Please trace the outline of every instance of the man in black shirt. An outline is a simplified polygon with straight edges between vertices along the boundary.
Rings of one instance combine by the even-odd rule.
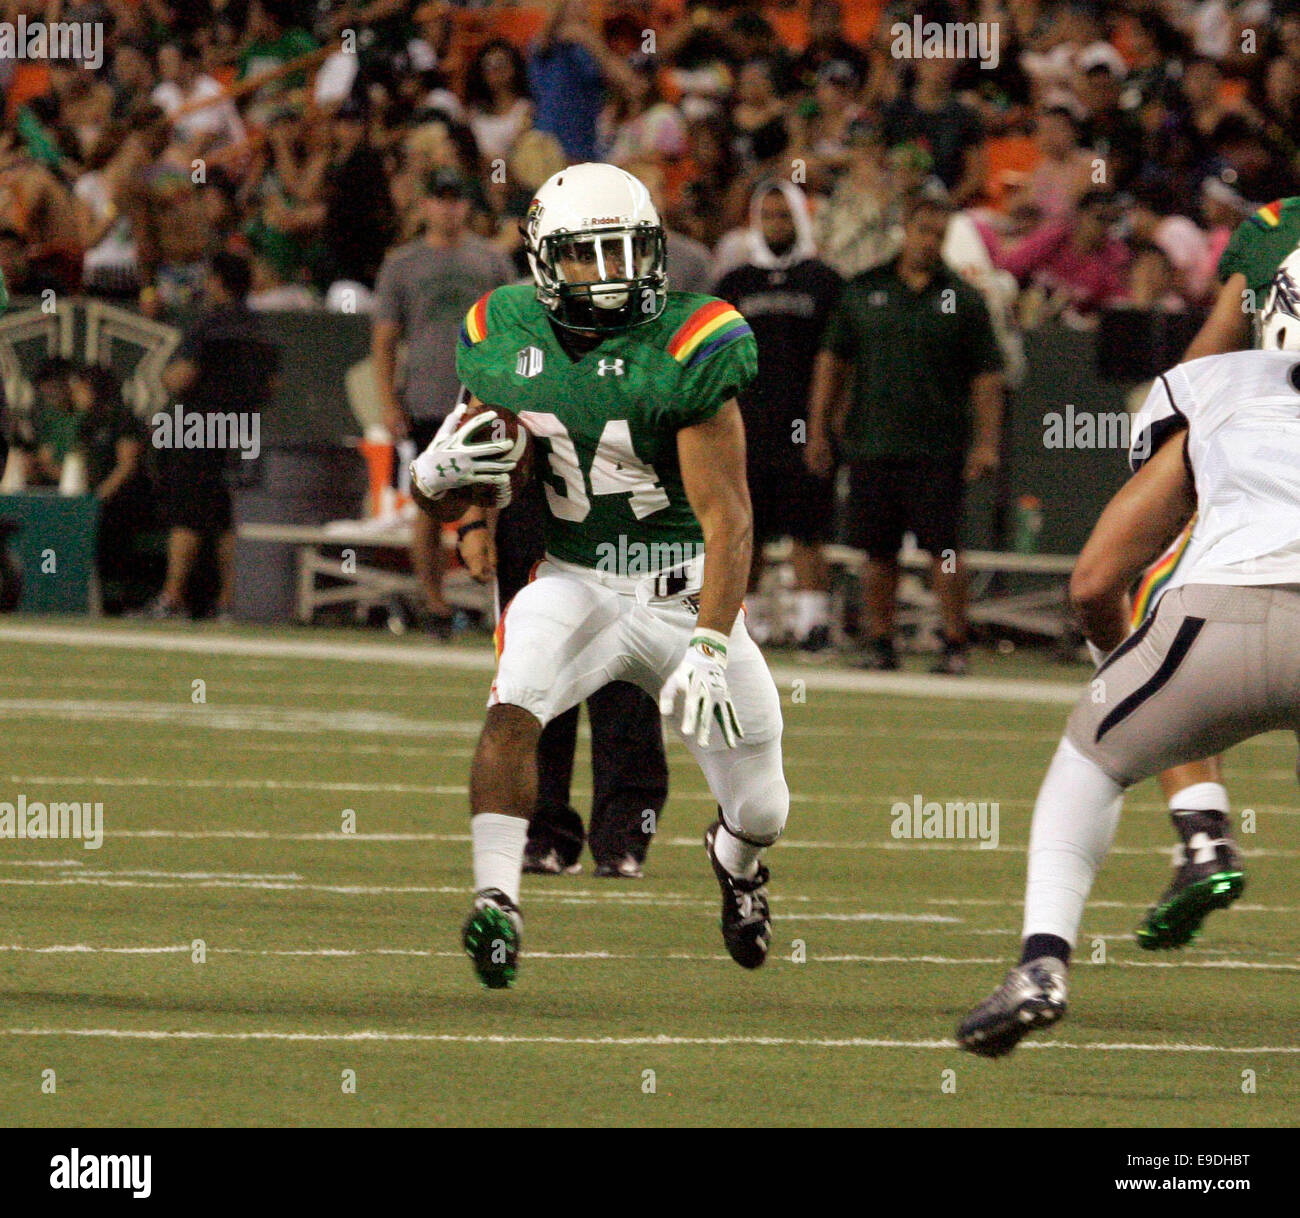
[[[965,486],[997,469],[1003,404],[1002,355],[981,294],[943,264],[941,251],[951,210],[946,202],[921,197],[910,204],[901,252],[893,261],[860,273],[846,285],[826,326],[815,363],[807,460],[814,472],[829,472],[833,462],[832,437],[850,468],[848,542],[865,553],[863,604],[867,634],[862,666],[878,670],[898,669],[894,635],[901,542],[909,530],[932,558],[932,579],[944,630],[944,653],[934,670],[960,676],[967,671],[966,575],[958,553]]]
[[[755,544],[750,589],[756,591],[763,567],[762,542],[786,535],[793,539],[792,558],[797,586],[795,636],[810,651],[829,646],[829,575],[819,547],[827,540],[834,511],[831,481],[811,474],[804,468],[808,398],[814,359],[827,319],[842,287],[839,275],[816,256],[806,199],[797,185],[775,178],[760,185],[752,198],[748,261],[721,278],[715,293],[735,306],[749,322],[758,343],[760,372],[748,391],[739,398],[746,426],[748,477],[754,513]],[[764,606],[755,595],[747,597],[751,634],[763,629]]]
[[[228,618],[232,602],[235,539],[231,498],[225,477],[229,460],[256,457],[260,444],[261,412],[271,398],[278,366],[278,351],[261,334],[258,318],[245,307],[251,278],[247,260],[230,253],[214,255],[204,288],[208,308],[187,330],[161,378],[175,405],[154,417],[152,441],[159,454],[165,520],[169,528],[167,574],[162,592],[148,613],[161,619],[184,615],[186,587],[206,536],[215,540],[219,572],[217,616]]]
[[[891,147],[904,143],[918,143],[929,151],[933,159],[934,171],[949,193],[954,207],[963,207],[982,193],[987,173],[984,124],[978,113],[952,95],[952,80],[957,68],[956,60],[923,58],[914,61],[915,83],[910,90],[885,107],[882,118],[882,128],[886,144]]]

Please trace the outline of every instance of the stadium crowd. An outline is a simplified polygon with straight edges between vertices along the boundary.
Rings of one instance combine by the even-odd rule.
[[[753,255],[766,183],[778,182],[800,229],[789,245],[848,279],[895,258],[917,200],[938,201],[951,215],[944,257],[983,294],[1013,387],[1020,358],[1016,335],[1051,318],[1087,330],[1107,307],[1187,312],[1213,303],[1218,259],[1237,223],[1264,203],[1300,190],[1300,4],[1282,0],[966,0],[748,5],[723,1],[554,0],[545,6],[379,0],[0,0],[0,20],[98,21],[106,32],[102,68],[0,58],[0,267],[12,296],[80,292],[128,302],[164,320],[198,303],[215,256],[234,251],[251,262],[250,309],[382,311],[380,271],[390,250],[422,237],[434,195],[465,199],[467,227],[521,278],[529,272],[518,225],[537,186],[563,166],[592,158],[617,163],[647,182],[669,227],[671,285],[706,290],[748,265],[781,266],[781,251]],[[996,22],[996,54],[988,59],[900,55],[894,23]],[[825,575],[813,571],[805,588],[822,596]]]
[[[900,212],[910,192],[941,189],[973,219],[994,263],[1043,295],[1024,308],[1035,319],[1064,309],[1080,321],[1120,299],[1174,310],[1204,303],[1213,294],[1215,257],[1242,214],[1293,190],[1300,152],[1300,5],[1251,3],[1046,0],[859,5],[879,14],[867,38],[849,39],[837,0],[813,0],[804,47],[786,47],[762,8],[736,4],[553,3],[522,45],[494,31],[527,29],[528,8],[385,0],[360,5],[292,0],[5,0],[0,17],[102,22],[107,36],[102,69],[0,59],[5,118],[0,137],[0,261],[15,295],[51,288],[138,299],[152,313],[189,302],[210,254],[233,245],[254,257],[253,308],[314,308],[343,282],[371,289],[386,250],[419,229],[421,187],[431,169],[452,168],[471,184],[474,229],[522,265],[517,223],[533,190],[554,170],[578,159],[608,159],[652,181],[673,227],[726,258],[728,233],[746,224],[753,186],[766,177],[792,179],[810,194],[820,254],[845,277],[885,260],[898,248]],[[997,66],[968,59],[896,57],[891,25],[918,15],[925,21],[997,21]]]

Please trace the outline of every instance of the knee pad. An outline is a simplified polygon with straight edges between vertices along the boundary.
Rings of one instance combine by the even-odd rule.
[[[736,768],[731,786],[732,799],[720,807],[725,826],[734,836],[758,846],[768,846],[775,842],[783,831],[789,814],[790,794],[781,769],[779,750],[773,750],[773,756],[759,755],[748,759]]]

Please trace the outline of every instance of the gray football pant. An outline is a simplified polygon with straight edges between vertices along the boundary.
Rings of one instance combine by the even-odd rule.
[[[1147,620],[1105,660],[1071,716],[1066,734],[1071,743],[1121,786],[1127,787],[1172,766],[1211,756],[1260,733],[1281,729],[1300,732],[1300,586],[1238,586],[1191,584],[1166,591]]]

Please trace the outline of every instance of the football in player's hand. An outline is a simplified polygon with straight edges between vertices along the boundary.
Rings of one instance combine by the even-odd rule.
[[[532,476],[534,463],[534,444],[531,434],[515,415],[504,409],[481,404],[471,404],[466,410],[462,422],[468,422],[476,416],[491,412],[482,422],[481,429],[470,433],[469,440],[484,441],[506,439],[513,445],[522,436],[523,446],[510,477],[512,503],[517,499]],[[496,503],[496,489],[489,485],[462,488],[449,491],[439,499],[429,500],[412,484],[412,497],[418,506],[436,519],[444,522],[459,520],[472,506],[489,507]]]

